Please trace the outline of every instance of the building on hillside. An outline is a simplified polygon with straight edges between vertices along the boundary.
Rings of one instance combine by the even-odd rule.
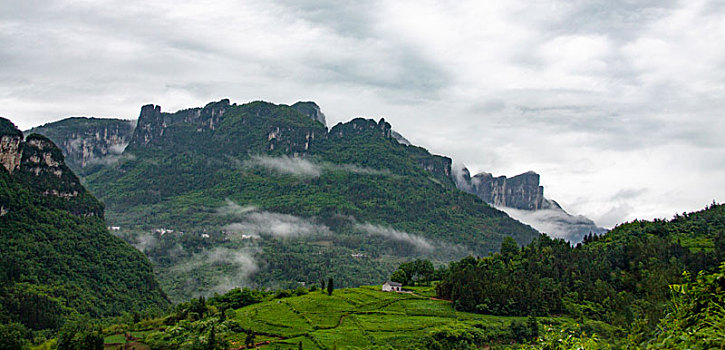
[[[387,292],[395,291],[396,292],[401,292],[402,290],[402,284],[397,282],[386,281],[382,286],[382,291]]]

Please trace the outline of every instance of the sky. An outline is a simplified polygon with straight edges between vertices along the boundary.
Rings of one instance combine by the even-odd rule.
[[[318,103],[327,117],[328,126],[360,116],[385,119],[410,141],[467,166],[470,171],[512,176],[530,170],[540,173],[546,196],[559,202],[569,213],[585,215],[606,228],[633,219],[669,218],[725,199],[725,2],[698,0],[485,1],[334,1],[238,0],[204,1],[8,0],[0,2],[0,114],[24,129],[72,116],[137,118],[141,105],[153,103],[170,112],[225,98],[238,103],[260,100],[288,104],[309,99]]]

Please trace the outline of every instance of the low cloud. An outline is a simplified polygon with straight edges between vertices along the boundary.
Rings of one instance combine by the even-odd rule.
[[[253,206],[242,206],[228,199],[225,200],[225,205],[217,208],[216,210],[217,214],[224,216],[238,216],[246,214],[253,211],[257,210],[257,208]]]
[[[319,177],[324,171],[342,171],[350,173],[366,175],[389,175],[390,173],[387,169],[381,170],[350,164],[336,164],[328,162],[313,162],[304,158],[283,156],[279,157],[253,156],[250,160],[241,163],[244,168],[259,167],[275,172],[303,177]]]
[[[422,237],[402,231],[399,231],[395,229],[369,223],[356,223],[355,226],[356,229],[370,234],[380,236],[393,241],[405,242],[413,246],[420,251],[433,251],[433,245],[429,241]]]
[[[319,177],[322,172],[321,168],[317,165],[303,158],[283,156],[279,157],[272,157],[254,156],[243,164],[250,167],[261,167],[273,171],[281,173],[304,177]]]
[[[328,235],[332,232],[326,225],[317,223],[313,220],[292,215],[258,210],[258,209],[252,206],[241,206],[227,199],[225,205],[217,209],[217,214],[229,216],[235,216],[241,219],[241,221],[232,223],[222,227],[225,231],[235,234],[241,234],[258,237],[266,235],[278,238],[291,238],[314,235]]]
[[[590,233],[601,234],[607,231],[599,227],[591,220],[583,216],[575,216],[558,209],[522,210],[506,207],[497,207],[497,209],[502,210],[515,219],[531,226],[535,229],[552,237],[564,239],[572,243],[577,243],[582,241],[584,236]]]
[[[223,293],[231,289],[248,285],[253,274],[259,270],[259,264],[255,258],[258,248],[229,249],[229,248],[218,247],[210,250],[204,250],[199,253],[193,255],[187,262],[177,265],[172,269],[172,273],[181,274],[186,274],[198,269],[210,269],[221,270],[211,280],[205,281],[203,286],[198,286],[195,292],[206,295],[210,295],[214,293]]]

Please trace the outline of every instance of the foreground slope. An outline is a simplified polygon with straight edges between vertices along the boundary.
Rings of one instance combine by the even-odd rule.
[[[65,316],[77,313],[98,317],[154,307],[164,308],[169,304],[155,280],[151,266],[146,258],[132,247],[109,233],[103,219],[104,207],[80,183],[64,162],[60,149],[44,136],[33,134],[24,139],[22,133],[8,120],[0,118],[0,249],[3,257],[0,276],[0,321],[21,323],[31,329],[55,328],[59,326]]]
[[[450,176],[450,159],[433,155],[421,148],[398,143],[387,122],[359,118],[328,128],[322,123],[318,107],[308,102],[290,106],[259,102],[237,105],[224,100],[202,107],[164,114],[158,106],[145,105],[121,161],[85,178],[90,190],[106,203],[109,224],[121,227],[119,234],[145,252],[159,267],[159,276],[167,292],[177,300],[243,285],[285,286],[290,283],[318,281],[331,274],[344,286],[381,282],[401,260],[425,255],[441,261],[473,254],[485,254],[498,248],[503,237],[510,236],[525,244],[538,233],[471,195],[458,191]]]

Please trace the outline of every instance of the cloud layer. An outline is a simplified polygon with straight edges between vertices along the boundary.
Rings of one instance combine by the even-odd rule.
[[[540,173],[549,198],[554,198],[573,213],[585,214],[606,227],[632,218],[669,217],[675,212],[697,209],[715,200],[725,201],[725,142],[719,130],[725,130],[725,48],[725,7],[717,0],[672,1],[599,1],[573,2],[564,0],[487,2],[475,1],[375,1],[362,4],[328,1],[222,1],[198,3],[123,1],[31,0],[0,3],[0,107],[0,113],[24,129],[67,116],[137,117],[140,105],[155,102],[171,112],[227,97],[239,102],[261,99],[282,103],[313,99],[323,108],[331,124],[357,116],[384,117],[412,142],[465,163],[473,173],[483,171],[510,176],[532,169]],[[611,199],[624,188],[639,191],[635,197]]]

